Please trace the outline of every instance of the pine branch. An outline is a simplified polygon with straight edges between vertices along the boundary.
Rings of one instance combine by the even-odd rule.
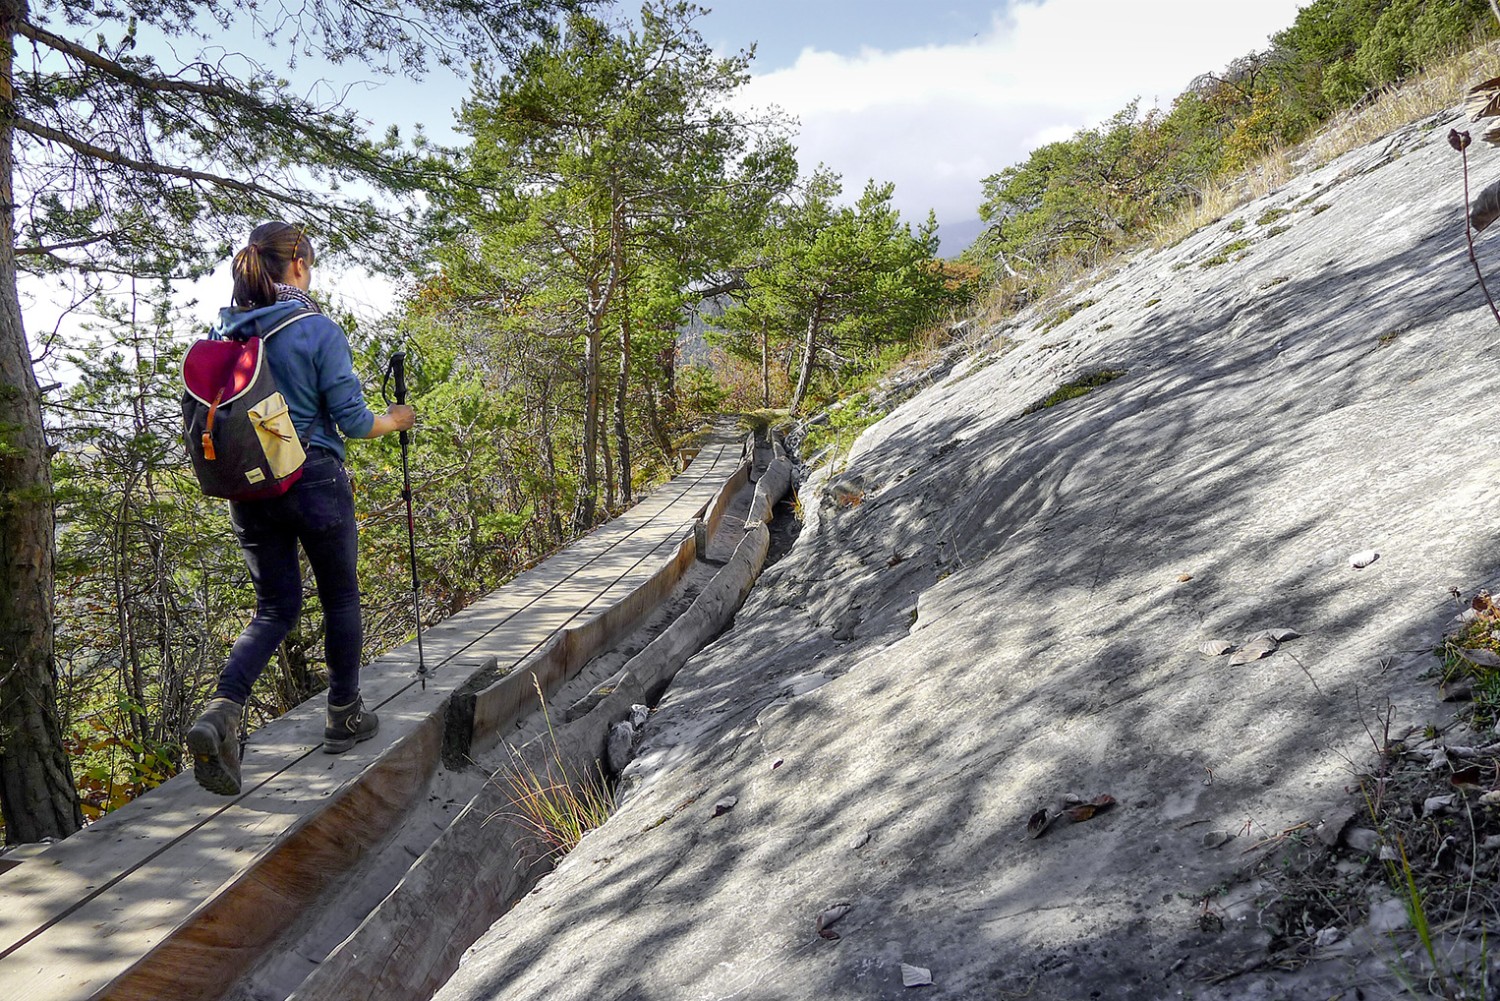
[[[193,169],[137,159],[118,151],[98,146],[21,116],[16,116],[11,123],[15,129],[37,138],[58,144],[85,156],[128,169],[155,176],[173,177],[203,182],[212,186],[258,196],[309,208],[313,203],[280,191],[257,184]]]

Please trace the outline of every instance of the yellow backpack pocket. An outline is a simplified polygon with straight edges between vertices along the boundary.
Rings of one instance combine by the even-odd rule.
[[[279,479],[301,467],[306,457],[282,393],[275,392],[247,410],[265,455],[273,477]]]

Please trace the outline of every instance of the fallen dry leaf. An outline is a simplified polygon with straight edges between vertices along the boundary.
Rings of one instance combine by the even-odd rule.
[[[1473,121],[1495,116],[1500,113],[1500,78],[1495,78],[1478,84],[1471,88],[1465,102],[1465,110]]]
[[[820,937],[830,940],[836,940],[840,938],[839,933],[832,931],[831,926],[843,918],[851,909],[851,905],[846,902],[836,904],[822,912],[818,917],[815,925],[817,933]]]
[[[1027,838],[1034,839],[1040,837],[1047,829],[1054,818],[1047,809],[1043,808],[1032,814],[1027,823]]]
[[[1470,607],[1477,612],[1485,613],[1492,610],[1494,607],[1493,601],[1487,592],[1481,591],[1471,600]]]
[[[1193,575],[1184,573],[1179,575],[1177,579],[1180,582],[1187,582],[1193,580]]]
[[[900,967],[904,986],[908,988],[931,985],[934,983],[929,969],[903,963]]]
[[[1476,790],[1480,788],[1481,768],[1477,765],[1472,765],[1454,772],[1450,775],[1449,780],[1452,785],[1461,789]]]

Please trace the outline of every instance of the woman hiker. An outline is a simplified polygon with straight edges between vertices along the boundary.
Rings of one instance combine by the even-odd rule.
[[[219,336],[256,336],[303,309],[315,313],[289,324],[263,343],[264,354],[307,453],[301,476],[285,494],[267,499],[229,502],[231,523],[249,568],[258,601],[255,616],[232,647],[211,703],[185,736],[198,783],[212,792],[233,796],[241,790],[240,733],[243,709],[253,685],[298,618],[303,595],[297,543],[308,554],[323,611],[329,684],[323,751],[339,754],[377,733],[378,717],[363,707],[357,681],[363,640],[357,573],[357,539],[351,486],[344,468],[344,438],[371,438],[413,427],[414,410],[398,403],[379,416],[367,408],[345,333],[308,295],[315,251],[301,228],[277,220],[257,226],[233,261],[233,306],[222,310],[216,330]]]

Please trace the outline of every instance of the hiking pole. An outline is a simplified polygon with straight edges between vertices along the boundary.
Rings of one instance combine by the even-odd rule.
[[[402,429],[399,433],[403,487],[402,494],[406,508],[413,603],[419,661],[418,673],[424,692],[428,673],[422,644],[419,584],[416,555],[413,501],[409,472],[409,432]],[[407,389],[405,377],[405,351],[397,351],[391,357],[388,374],[394,378],[396,403],[404,406],[407,396]]]

